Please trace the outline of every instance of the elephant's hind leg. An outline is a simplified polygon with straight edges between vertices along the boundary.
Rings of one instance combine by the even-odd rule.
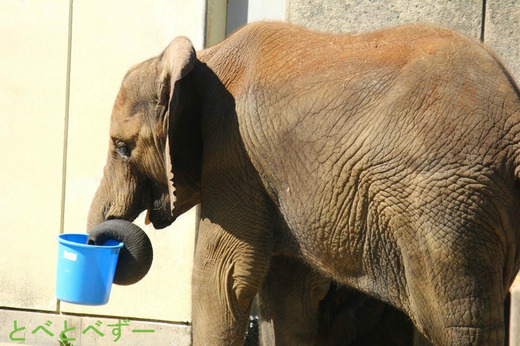
[[[441,248],[423,250],[421,254],[416,253],[411,256],[404,256],[410,316],[421,331],[436,345],[456,344],[461,345],[503,345],[505,340],[504,317],[504,303],[507,294],[504,290],[503,277],[503,263],[499,248],[491,241],[469,241],[460,236],[456,242],[449,243],[449,234]],[[471,244],[472,250],[465,248],[464,244]]]

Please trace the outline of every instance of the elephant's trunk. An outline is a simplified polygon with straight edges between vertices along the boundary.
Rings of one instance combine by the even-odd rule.
[[[90,207],[87,223],[87,230],[88,232],[104,221],[112,219],[121,219],[129,221],[133,221],[143,210],[147,209],[150,199],[149,193],[145,192],[148,186],[143,182],[138,182],[138,177],[135,176],[127,166],[109,161],[104,171],[104,175],[97,190]]]
[[[153,259],[153,250],[151,242],[145,232],[137,226],[130,222],[122,220],[109,220],[98,225],[93,229],[88,238],[88,244],[95,245],[103,245],[108,239],[113,239],[124,243],[124,247],[120,250],[114,279],[114,283],[121,285],[128,285],[136,283],[144,277],[148,272],[151,266]]]
[[[104,182],[103,180],[100,186],[99,186],[93,199],[89,211],[87,221],[87,232],[89,232],[105,220],[107,206],[106,205],[106,194],[104,190]]]

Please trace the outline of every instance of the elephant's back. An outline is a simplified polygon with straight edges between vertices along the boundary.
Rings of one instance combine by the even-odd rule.
[[[455,164],[469,166],[477,162],[488,167],[500,162],[505,148],[512,150],[518,144],[516,129],[520,119],[518,90],[504,67],[489,50],[477,42],[450,30],[427,25],[406,26],[359,35],[341,35],[311,32],[295,26],[278,23],[261,23],[245,28],[235,34],[237,39],[252,36],[243,54],[251,63],[241,70],[242,80],[234,93],[238,120],[246,147],[262,166],[266,162],[284,167],[284,162],[290,162],[303,174],[342,176],[351,169],[339,169],[342,162],[371,162],[367,165],[395,165],[413,170],[428,170],[432,167]],[[261,141],[261,148],[253,141]],[[251,128],[256,130],[251,139]]]
[[[406,137],[414,141],[405,144],[409,149],[427,147],[430,151],[443,136],[456,137],[470,144],[482,136],[479,132],[494,132],[488,128],[499,126],[510,116],[515,114],[518,103],[517,89],[504,67],[492,53],[478,42],[451,30],[429,25],[410,25],[356,35],[322,33],[283,23],[257,23],[245,27],[230,37],[220,50],[230,55],[233,66],[217,66],[224,72],[235,74],[228,86],[235,99],[239,121],[249,122],[251,118],[267,128],[275,123],[280,141],[286,141],[294,132],[301,140],[314,142],[315,137],[327,137],[336,140],[340,137],[369,137],[364,145],[380,143],[383,131],[388,145],[392,142],[397,146]],[[501,133],[494,133],[495,138],[502,137]]]

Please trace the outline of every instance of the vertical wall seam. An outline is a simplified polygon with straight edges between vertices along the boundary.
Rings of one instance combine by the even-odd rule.
[[[72,43],[73,0],[69,0],[69,9],[68,32],[67,55],[65,101],[63,145],[62,172],[62,182],[61,207],[60,234],[64,232],[65,204],[66,190],[67,157],[68,151],[68,138],[69,122],[70,100],[71,61]]]
[[[66,79],[65,98],[64,121],[63,143],[63,147],[62,151],[63,155],[62,160],[62,175],[61,198],[60,224],[60,228],[59,232],[60,234],[64,233],[65,211],[66,186],[67,170],[68,140],[69,121],[70,99],[70,86],[72,41],[73,6],[73,0],[69,0],[68,32],[67,43],[67,50]],[[56,309],[57,314],[61,312],[61,305],[59,300],[57,300]]]
[[[208,48],[220,42],[225,39],[227,10],[228,0],[206,0],[205,36],[204,48]]]
[[[481,26],[480,41],[483,42],[484,42],[485,36],[485,29],[486,13],[486,9],[487,3],[486,5],[486,0],[482,0],[482,13]]]
[[[208,36],[208,30],[209,12],[209,8],[208,10],[209,2],[211,0],[206,0],[205,3],[204,13],[203,17],[204,19],[203,38],[203,49],[207,48]]]

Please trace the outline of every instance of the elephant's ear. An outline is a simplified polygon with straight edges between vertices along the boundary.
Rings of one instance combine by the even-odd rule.
[[[175,191],[174,175],[172,171],[171,152],[170,144],[172,143],[170,125],[176,123],[176,117],[180,116],[178,111],[179,107],[179,81],[190,73],[197,59],[195,50],[190,40],[185,37],[178,37],[173,40],[160,57],[160,82],[159,105],[165,108],[163,123],[163,129],[166,136],[166,142],[164,152],[164,159],[170,199],[170,210],[172,211],[176,200]]]

